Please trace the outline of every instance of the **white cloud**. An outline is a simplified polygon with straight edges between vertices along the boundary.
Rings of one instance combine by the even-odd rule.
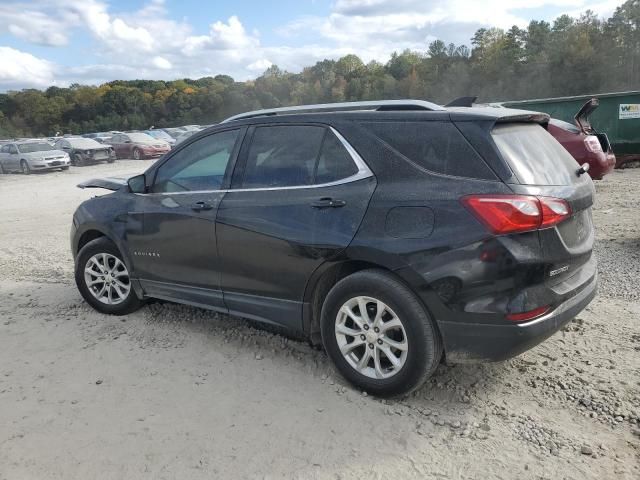
[[[55,83],[54,68],[53,64],[49,61],[38,58],[28,53],[9,47],[0,46],[0,81],[0,87],[7,89],[14,89],[29,87],[33,87],[42,88],[47,87]]]
[[[251,71],[261,73],[273,65],[273,63],[266,59],[261,59],[256,61],[249,64],[246,68]]]
[[[172,68],[172,64],[166,59],[160,56],[157,56],[153,58],[153,63],[157,68],[166,70]]]

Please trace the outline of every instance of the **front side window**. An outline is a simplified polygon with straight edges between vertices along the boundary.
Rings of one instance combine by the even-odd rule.
[[[182,149],[174,155],[158,169],[156,177],[152,191],[157,193],[166,192],[175,192],[217,190],[221,188],[227,166],[239,135],[239,129],[212,134],[202,138]]]
[[[358,169],[350,155],[335,134],[327,128],[319,126],[309,126],[290,125],[286,126],[268,126],[256,128],[251,141],[244,173],[242,188],[271,188],[301,186],[330,183],[356,174]]]

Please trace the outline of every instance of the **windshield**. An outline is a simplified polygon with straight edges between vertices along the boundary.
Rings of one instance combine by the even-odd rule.
[[[145,133],[129,133],[131,134],[127,134],[131,141],[134,142],[146,143],[153,142],[154,138],[149,135]]]
[[[36,142],[32,143],[26,143],[17,145],[19,153],[30,153],[42,151],[47,151],[54,150],[53,146],[47,143],[43,142]]]
[[[74,138],[66,140],[71,144],[71,146],[75,148],[86,149],[100,148],[104,148],[104,146],[98,142],[92,139],[88,138]]]
[[[160,130],[152,130],[147,132],[149,135],[155,138],[159,139],[168,140],[172,140],[172,137],[165,132]]]
[[[504,124],[493,128],[492,136],[501,154],[511,167],[521,184],[532,185],[572,185],[578,165],[573,157],[542,126],[535,124]]]

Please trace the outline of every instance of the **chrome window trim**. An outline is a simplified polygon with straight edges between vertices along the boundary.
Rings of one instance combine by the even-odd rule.
[[[353,182],[375,176],[366,163],[358,153],[338,131],[329,125],[330,131],[335,135],[348,152],[358,169],[355,174],[335,181],[321,184],[274,187],[243,188],[231,189],[207,190],[172,192],[151,192],[143,194],[137,193],[134,195],[174,195],[195,194],[214,193],[271,191],[284,190],[294,190],[318,188],[322,188],[340,185]]]

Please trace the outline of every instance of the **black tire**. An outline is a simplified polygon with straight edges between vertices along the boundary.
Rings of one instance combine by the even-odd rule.
[[[133,149],[132,154],[133,159],[138,160],[140,160],[142,157],[139,149],[137,147]]]
[[[64,166],[60,168],[62,169],[60,170],[64,171],[69,170],[69,166]]]
[[[322,339],[326,351],[338,370],[346,379],[359,388],[371,394],[383,397],[407,394],[420,387],[436,369],[442,357],[443,348],[440,336],[434,323],[418,298],[403,282],[393,275],[385,271],[372,269],[357,272],[341,280],[330,290],[323,303],[321,318]],[[367,296],[382,301],[393,310],[403,325],[408,346],[404,365],[390,378],[371,378],[359,372],[349,364],[340,351],[335,332],[336,320],[340,309],[348,300],[360,296]]]
[[[134,290],[133,286],[130,286],[128,296],[120,303],[113,305],[103,303],[96,298],[90,291],[85,279],[85,269],[90,258],[97,254],[104,253],[117,257],[120,261],[124,263],[122,256],[115,244],[106,237],[101,237],[87,243],[79,252],[76,258],[75,273],[75,278],[76,284],[82,296],[93,308],[102,313],[116,315],[125,315],[134,312],[146,303],[138,298]]]
[[[0,174],[5,174],[5,172],[1,163],[0,164]]]
[[[72,163],[76,166],[84,166],[84,162],[82,156],[78,154],[73,155],[73,157],[74,162]]]
[[[107,161],[107,163],[111,164],[115,162],[117,160],[114,158],[109,158]]]
[[[20,163],[21,167],[21,172],[26,175],[27,175],[31,174],[31,170],[29,165],[27,161],[23,159]]]

